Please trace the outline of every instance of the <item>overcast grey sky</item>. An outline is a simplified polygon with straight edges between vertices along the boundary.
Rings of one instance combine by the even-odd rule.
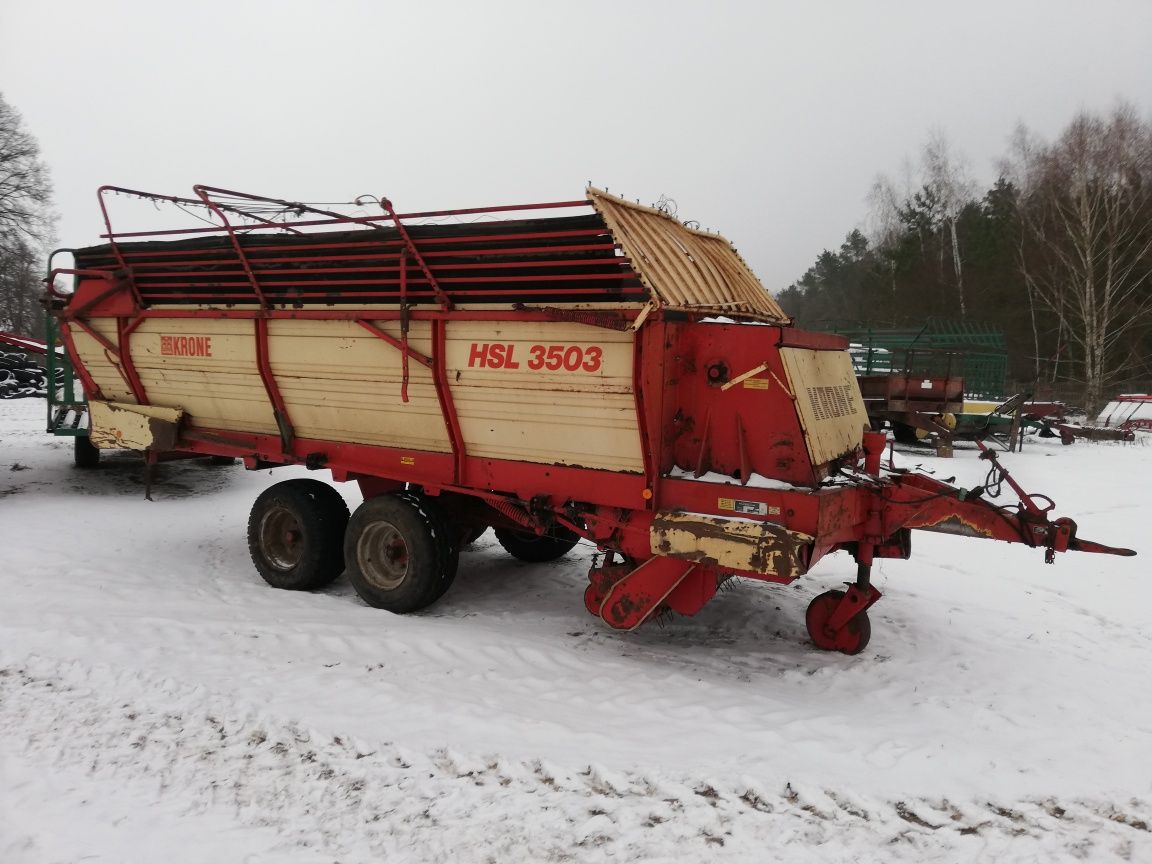
[[[1081,108],[1106,110],[1123,97],[1147,116],[1152,98],[1152,3],[1147,0],[1076,2],[699,2],[457,3],[323,2],[84,2],[0,0],[0,90],[39,140],[55,182],[61,246],[94,244],[101,229],[94,190],[105,183],[183,195],[197,182],[297,200],[348,200],[361,193],[390,196],[401,210],[579,198],[587,181],[650,204],[663,194],[677,200],[680,217],[720,231],[734,241],[771,291],[785,287],[867,215],[865,197],[878,171],[896,175],[935,126],[945,131],[982,186],[990,182],[1017,121],[1051,137]]]

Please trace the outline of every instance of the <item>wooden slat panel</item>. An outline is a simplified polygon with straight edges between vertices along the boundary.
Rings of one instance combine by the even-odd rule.
[[[730,243],[721,236],[687,228],[674,218],[658,210],[629,202],[590,187],[587,196],[601,216],[645,285],[668,307],[723,312],[746,312],[783,324],[790,320]]]

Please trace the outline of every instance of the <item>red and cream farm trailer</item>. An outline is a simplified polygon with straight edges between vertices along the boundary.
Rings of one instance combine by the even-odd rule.
[[[912,528],[1003,540],[1057,552],[1135,553],[1081,539],[1071,519],[1050,517],[1051,501],[1019,489],[989,451],[990,480],[1011,483],[1020,502],[1008,508],[990,502],[991,489],[961,490],[924,474],[881,468],[886,436],[871,432],[844,338],[796,329],[725,238],[689,228],[668,214],[590,188],[581,200],[399,215],[385,198],[374,215],[352,217],[311,206],[197,185],[194,197],[160,196],[107,186],[100,191],[107,243],[74,251],[74,267],[50,272],[74,276],[74,289],[52,297],[60,331],[88,397],[93,444],[141,449],[150,460],[174,451],[242,458],[249,468],[299,464],[360,485],[365,501],[351,516],[332,484],[297,478],[273,485],[256,499],[247,528],[254,566],[273,587],[312,590],[345,573],[366,603],[402,614],[434,603],[452,583],[461,546],[489,526],[512,556],[531,561],[554,560],[583,538],[598,546],[584,599],[588,610],[612,628],[633,629],[666,609],[691,616],[732,576],[786,584],[802,577],[828,553],[845,549],[858,562],[856,582],[814,598],[806,624],[817,646],[854,654],[871,636],[867,610],[881,596],[870,580],[875,558],[908,558]],[[116,232],[108,219],[107,198],[118,194],[207,209],[213,225],[160,232]]]

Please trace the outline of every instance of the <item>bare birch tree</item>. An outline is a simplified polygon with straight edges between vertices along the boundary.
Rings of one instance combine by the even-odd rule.
[[[1091,113],[1079,114],[1052,145],[1017,136],[1016,169],[1020,191],[1019,210],[1023,232],[1020,263],[1030,295],[1058,316],[1064,337],[1077,349],[1083,372],[1085,408],[1094,413],[1102,403],[1106,386],[1124,372],[1123,345],[1133,329],[1149,325],[1152,311],[1152,124],[1140,120],[1130,106],[1120,105],[1107,118]]]
[[[50,208],[52,191],[48,170],[41,160],[38,142],[24,127],[21,115],[0,96],[0,329],[11,329],[27,336],[40,330],[37,300],[42,289],[37,272],[44,248],[52,239],[54,218]]]
[[[964,286],[962,256],[957,229],[957,222],[963,209],[972,199],[975,193],[975,185],[969,175],[965,160],[953,152],[950,143],[942,130],[937,129],[932,131],[922,150],[922,161],[925,189],[930,190],[938,204],[941,222],[941,257],[945,246],[950,247],[961,318],[967,318],[967,303]],[[946,242],[943,235],[948,234]]]

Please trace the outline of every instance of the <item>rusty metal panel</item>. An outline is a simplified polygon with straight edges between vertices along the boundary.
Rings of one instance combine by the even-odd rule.
[[[651,550],[654,554],[726,569],[786,577],[798,577],[806,572],[802,550],[813,541],[813,537],[770,522],[741,518],[733,518],[695,513],[660,512],[655,515],[650,532]]]
[[[861,446],[864,431],[869,422],[848,352],[836,351],[820,351],[798,348],[781,348],[780,353],[807,443],[812,464],[819,467]]]
[[[184,411],[178,409],[94,400],[89,400],[91,424],[89,436],[92,443],[99,448],[167,451],[175,446],[179,423]]]
[[[730,243],[722,236],[688,228],[662,211],[627,201],[590,187],[587,195],[644,284],[663,305],[674,308],[715,313],[741,313],[754,315],[775,323],[785,323],[790,320]]]

